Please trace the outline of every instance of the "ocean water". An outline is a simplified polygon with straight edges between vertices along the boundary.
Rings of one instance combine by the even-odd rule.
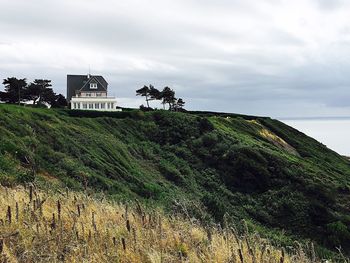
[[[293,127],[309,136],[310,136],[327,146],[329,148],[337,152],[342,155],[350,156],[350,118],[332,118],[330,119],[282,119],[280,120],[288,125]]]

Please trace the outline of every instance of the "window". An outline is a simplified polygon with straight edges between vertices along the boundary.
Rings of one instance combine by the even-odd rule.
[[[97,98],[98,97],[101,97],[102,95],[102,93],[96,93]]]
[[[107,109],[110,109],[110,103],[107,103]]]
[[[77,103],[73,103],[73,109],[76,109],[77,107]]]
[[[90,83],[90,89],[97,89],[97,83]]]
[[[89,109],[93,109],[93,103],[89,103]]]
[[[114,109],[114,103],[111,103],[111,109]]]
[[[101,103],[101,109],[105,109],[105,103]]]
[[[77,108],[80,109],[80,103],[77,103]]]
[[[86,97],[91,97],[91,93],[86,93]]]
[[[87,109],[87,104],[85,103],[83,103],[83,109]]]
[[[95,109],[99,109],[99,103],[95,103]]]

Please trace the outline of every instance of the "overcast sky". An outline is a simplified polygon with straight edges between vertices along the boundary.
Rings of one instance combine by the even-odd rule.
[[[177,96],[184,98],[188,109],[234,112],[277,117],[330,116],[350,116],[350,1],[328,0],[154,0],[0,0],[0,79],[13,76],[30,79],[47,78],[52,80],[56,92],[66,93],[66,74],[86,74],[91,67],[91,74],[102,74],[109,83],[109,93],[116,95],[122,106],[137,107],[142,103],[142,99],[135,96],[135,90],[146,84],[152,84],[159,89],[169,86],[175,89]]]

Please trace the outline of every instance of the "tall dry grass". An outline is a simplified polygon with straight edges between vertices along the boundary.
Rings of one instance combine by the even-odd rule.
[[[178,216],[165,215],[159,211],[147,211],[137,202],[133,208],[120,204],[114,203],[103,198],[94,198],[81,193],[70,192],[60,193],[50,193],[38,190],[31,186],[26,188],[20,187],[11,189],[0,186],[0,262],[228,262],[252,263],[263,262],[317,262],[316,257],[308,259],[301,248],[297,249],[292,254],[288,254],[282,249],[278,249],[270,245],[268,241],[261,238],[257,235],[239,235],[233,228],[204,227],[196,223]]]

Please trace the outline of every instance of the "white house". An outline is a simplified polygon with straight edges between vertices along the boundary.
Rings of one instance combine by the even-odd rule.
[[[108,96],[107,90],[108,88],[108,84],[105,79],[101,76],[96,76],[88,74],[89,75],[67,75],[67,100],[70,105],[71,109],[84,110],[109,111],[121,111],[121,109],[117,107],[117,102],[115,96]]]

